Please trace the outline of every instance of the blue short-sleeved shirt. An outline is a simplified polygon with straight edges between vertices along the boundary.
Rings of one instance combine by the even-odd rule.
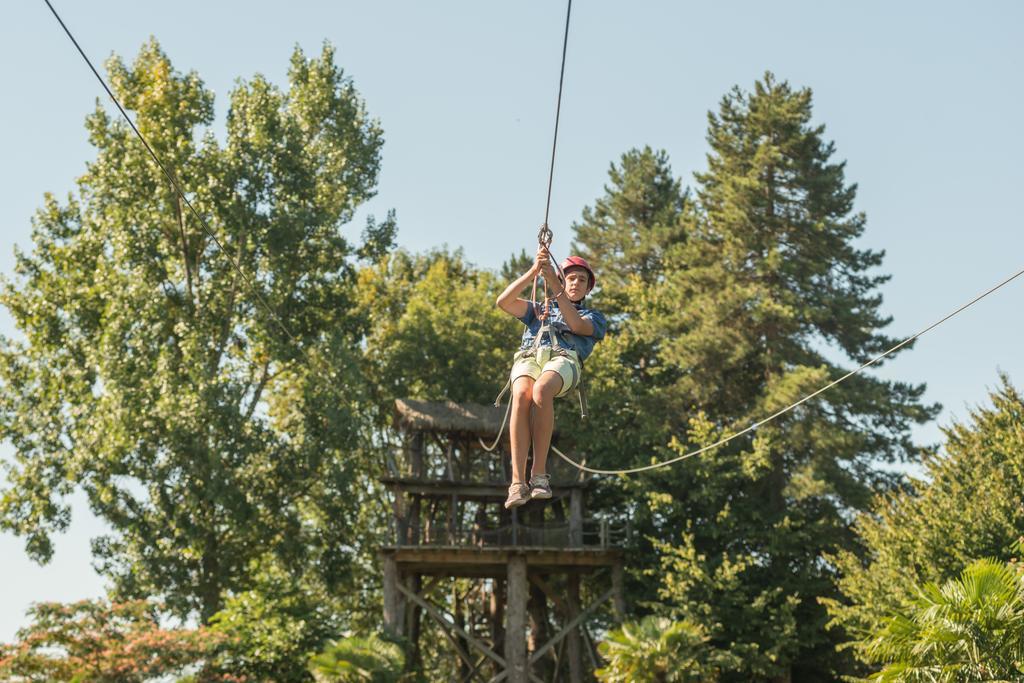
[[[581,361],[585,360],[593,350],[595,343],[604,337],[607,329],[607,320],[599,311],[577,306],[577,312],[583,318],[591,321],[595,333],[591,336],[583,336],[574,334],[566,323],[556,302],[554,301],[549,319],[549,323],[553,332],[557,335],[558,344],[563,348],[574,350]],[[537,316],[535,308],[536,304],[532,302],[527,302],[527,311],[525,317],[519,318],[526,326],[522,338],[521,349],[527,349],[532,347],[541,327],[541,321]],[[549,335],[545,334],[541,337],[540,346],[551,346]]]

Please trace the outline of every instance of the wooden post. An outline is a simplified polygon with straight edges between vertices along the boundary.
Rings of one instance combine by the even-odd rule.
[[[405,612],[406,627],[405,634],[409,642],[409,650],[407,656],[407,670],[414,671],[422,668],[422,659],[419,641],[421,629],[421,614],[422,610],[417,604],[409,604]],[[418,595],[422,589],[422,575],[414,573],[405,577],[407,588],[413,595]]]
[[[472,660],[467,655],[470,646],[467,639],[463,637],[457,632],[450,636],[460,655],[458,678],[461,682],[468,679],[474,667]],[[456,588],[454,581],[452,587],[452,603],[454,622],[458,630],[466,631],[465,611],[463,601],[463,597]]]
[[[569,543],[570,547],[583,547],[583,491],[579,488],[572,488],[570,495],[569,536]]]
[[[395,558],[392,553],[384,553],[383,558],[384,625],[385,630],[393,636],[402,636],[404,628],[402,610],[402,601],[397,585],[401,579]]]
[[[613,565],[612,570],[613,604],[615,615],[620,624],[625,620],[626,614],[626,604],[624,594],[624,569],[622,561],[620,560]]]
[[[417,493],[410,494],[411,502],[409,505],[407,531],[408,537],[407,541],[409,545],[419,545],[421,541],[422,526],[421,517],[421,495]]]
[[[507,570],[507,619],[504,654],[509,674],[508,679],[510,683],[529,683],[528,662],[525,633],[527,625],[526,613],[529,596],[528,589],[526,559],[524,555],[518,554],[510,557]]]
[[[529,589],[529,596],[528,611],[530,619],[530,626],[528,644],[528,652],[532,655],[545,645],[550,637],[549,630],[549,613],[545,594],[541,588],[531,582]],[[542,679],[546,680],[551,677],[553,665],[550,654],[535,663],[532,671]]]
[[[408,543],[408,512],[405,497],[401,490],[397,487],[391,490],[394,497],[393,502],[393,511],[395,523],[395,544],[399,546],[404,545]]]
[[[583,669],[582,646],[579,626],[571,630],[567,637],[567,654],[569,661],[570,683],[583,683]],[[570,572],[567,578],[567,594],[566,598],[567,610],[566,620],[570,622],[577,617],[580,611],[580,578],[578,573]]]
[[[453,546],[458,545],[461,541],[458,536],[456,526],[457,515],[456,514],[458,503],[458,498],[456,494],[452,494],[449,501],[448,522],[448,544]]]
[[[505,580],[501,578],[493,578],[490,600],[490,625],[491,639],[494,644],[494,649],[496,653],[504,657],[504,643],[506,631],[504,627],[504,611],[506,600]],[[495,665],[494,672],[495,676],[503,672]]]
[[[417,432],[413,435],[409,453],[411,474],[415,478],[423,478],[424,474],[424,436],[422,432]]]
[[[455,478],[454,452],[454,437],[450,436],[446,448],[446,476],[449,481],[453,481]]]

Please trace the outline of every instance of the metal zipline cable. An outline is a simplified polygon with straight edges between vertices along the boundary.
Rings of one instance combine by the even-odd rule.
[[[724,445],[776,419],[880,361],[965,310],[1024,274],[1023,268],[968,302],[915,334],[907,338],[853,370],[793,403],[735,433],[708,445],[668,460],[632,468],[608,470],[588,467],[574,461],[552,445],[551,449],[557,455],[577,469],[593,474],[616,475],[633,474],[668,466],[709,451]]]
[[[550,246],[553,235],[549,227],[549,215],[552,193],[554,169],[557,149],[557,144],[564,79],[567,50],[567,44],[569,33],[572,0],[568,0],[563,40],[563,48],[562,53],[554,130],[545,208],[544,220],[538,236],[538,241],[546,248]]]
[[[668,466],[702,454],[726,444],[776,419],[880,361],[1008,284],[1024,274],[1024,268],[1015,273],[932,324],[858,367],[801,399],[731,435],[708,445],[671,459],[638,467],[614,470],[593,468],[577,463],[552,445],[551,450],[573,467],[592,474],[619,475],[638,473]],[[166,168],[79,44],[49,0],[43,0],[88,66],[154,161],[222,254],[226,257],[257,299],[274,321],[292,342],[297,344],[299,340],[295,337],[257,289],[253,281],[230,256],[210,226],[187,197],[175,178]],[[544,224],[541,228],[551,235],[547,223],[553,180],[554,163],[557,146],[557,137],[571,6],[571,0],[568,1],[558,100]],[[500,431],[492,449],[501,436]]]
[[[240,265],[227,251],[205,219],[197,210],[181,188],[173,174],[163,164],[147,140],[129,116],[125,109],[84,51],[59,14],[49,0],[43,0],[49,9],[118,110],[139,139],[152,159],[191,212],[199,221],[204,231],[234,268],[261,305],[294,345],[300,341],[287,327],[256,287],[254,282],[242,269]]]

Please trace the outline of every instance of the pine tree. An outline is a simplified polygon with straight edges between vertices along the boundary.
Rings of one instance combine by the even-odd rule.
[[[589,462],[612,466],[622,463],[623,456],[642,454],[652,457],[670,457],[667,434],[675,428],[685,429],[685,419],[665,413],[663,393],[678,381],[678,368],[661,363],[662,336],[643,333],[637,323],[648,317],[651,286],[662,286],[672,255],[684,246],[695,221],[689,192],[672,172],[667,153],[646,147],[627,151],[610,167],[604,192],[573,227],[575,231],[573,251],[587,258],[597,271],[598,286],[589,303],[610,317],[612,329],[587,362],[584,372],[591,417],[582,425],[562,428],[563,445],[588,458]],[[616,481],[601,480],[602,491],[592,499],[610,515],[628,513],[639,531],[639,545],[632,554],[636,566],[656,566],[659,559],[645,532],[654,528],[644,479],[633,478]],[[656,599],[655,584],[636,576],[629,589],[635,604]],[[562,414],[573,420],[570,406]],[[573,424],[560,417],[559,425]]]
[[[891,321],[881,314],[878,287],[888,278],[875,272],[884,254],[854,246],[864,229],[865,216],[854,211],[856,186],[846,184],[843,163],[833,161],[834,145],[824,139],[824,127],[812,124],[812,92],[808,89],[794,90],[768,73],[749,94],[735,88],[709,118],[709,169],[697,177],[702,222],[677,276],[685,311],[665,357],[691,370],[677,392],[710,417],[710,434],[735,425],[745,425],[802,397],[847,370],[831,359],[841,355],[858,364],[895,343],[880,331]],[[729,473],[689,492],[713,527],[691,526],[669,556],[669,565],[679,570],[665,585],[665,593],[679,598],[684,608],[722,625],[721,643],[737,642],[750,649],[751,674],[786,679],[834,674],[833,644],[823,628],[825,613],[817,598],[835,594],[835,575],[821,555],[854,545],[846,520],[851,511],[865,509],[873,493],[896,484],[896,476],[877,470],[878,462],[908,462],[916,456],[908,428],[933,416],[935,409],[920,404],[924,387],[884,381],[864,373],[759,430],[756,435],[713,459]],[[679,557],[693,558],[692,564],[679,566]]]
[[[646,284],[658,282],[663,270],[662,259],[669,249],[685,240],[687,225],[688,192],[683,190],[679,179],[674,176],[666,152],[645,147],[631,150],[623,154],[618,165],[612,164],[608,172],[610,184],[605,186],[605,195],[597,200],[594,207],[584,208],[581,222],[574,224],[575,242],[572,249],[599,269],[603,304],[610,314],[628,309],[625,297],[632,278]]]
[[[891,321],[880,312],[881,252],[858,249],[853,242],[864,232],[865,216],[854,211],[856,187],[845,182],[844,163],[833,161],[834,145],[824,139],[824,126],[812,125],[812,95],[766,74],[750,93],[734,88],[709,117],[709,170],[696,176],[697,221],[682,243],[661,252],[661,274],[631,291],[632,313],[621,325],[632,338],[649,341],[659,373],[647,403],[658,406],[662,441],[680,452],[749,425],[846,372],[837,357],[858,364],[896,342],[880,332]],[[660,596],[681,617],[705,625],[712,645],[736,655],[744,664],[733,672],[736,680],[825,680],[847,664],[834,650],[837,634],[825,632],[826,613],[817,598],[836,595],[836,575],[822,555],[855,545],[847,521],[853,511],[865,509],[874,493],[894,486],[900,477],[877,469],[877,463],[908,462],[917,456],[908,427],[931,418],[936,408],[920,403],[924,388],[861,375],[725,448],[625,484],[641,502],[640,518],[662,557]],[[654,452],[621,450],[599,462],[605,466],[645,464]]]

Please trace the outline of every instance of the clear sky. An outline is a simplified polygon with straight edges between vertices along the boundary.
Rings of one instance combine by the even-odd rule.
[[[859,188],[857,207],[869,216],[861,246],[886,250],[885,310],[895,318],[889,334],[900,337],[917,331],[1024,265],[1019,196],[1024,183],[1023,4],[1012,2],[654,2],[575,0],[552,210],[555,254],[567,253],[571,223],[602,191],[608,165],[631,147],[647,145],[668,150],[675,172],[688,183],[705,165],[706,114],[734,84],[748,89],[765,71],[814,91],[815,114]],[[447,243],[482,267],[497,267],[511,252],[531,248],[543,213],[565,5],[555,0],[507,2],[320,2],[91,0],[52,0],[95,62],[114,52],[130,58],[150,35],[156,36],[179,70],[196,70],[216,94],[220,122],[233,81],[259,73],[282,85],[290,53],[296,44],[313,54],[326,39],[383,128],[386,140],[379,191],[350,230],[357,235],[366,214],[397,210],[400,245],[416,251]],[[0,3],[0,70],[5,98],[0,115],[0,272],[11,275],[14,246],[30,249],[30,218],[44,191],[67,192],[92,155],[82,124],[100,89],[41,0]],[[1002,369],[1024,384],[1021,344],[1024,282],[1017,282],[920,340],[916,348],[878,371],[884,376],[929,384],[927,398],[946,406],[939,422],[917,431],[921,443],[939,441],[939,428],[983,400]],[[30,601],[74,599],[102,594],[102,581],[90,568],[89,539],[104,530],[77,498],[71,532],[57,540],[55,562],[42,569],[26,560],[19,539],[0,533],[0,640],[11,640]],[[9,317],[0,313],[0,334],[14,334]]]

